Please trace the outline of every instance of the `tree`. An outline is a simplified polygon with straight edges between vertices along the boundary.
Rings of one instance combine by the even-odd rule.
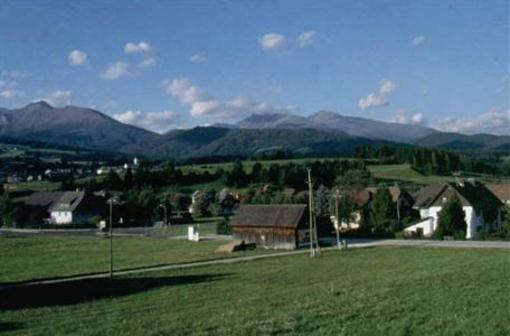
[[[338,176],[335,182],[338,187],[342,189],[348,189],[350,190],[361,189],[367,186],[371,179],[371,175],[369,171],[360,169],[350,169],[343,175]]]
[[[501,225],[500,232],[500,236],[503,238],[510,239],[510,205],[506,205],[504,210],[503,213],[503,219]]]
[[[155,215],[155,211],[159,204],[154,191],[152,187],[148,187],[141,190],[138,195],[138,204],[140,208],[142,215],[142,220],[146,221],[150,221]]]
[[[70,177],[61,182],[60,189],[61,191],[65,191],[72,190],[76,189],[76,185],[73,176],[70,176]]]
[[[0,226],[9,227],[13,226],[15,222],[16,212],[16,208],[15,204],[11,201],[8,194],[6,193],[5,193],[0,196],[0,222]]]
[[[263,168],[261,163],[257,162],[253,165],[250,175],[252,183],[253,182],[258,182],[262,180],[262,173]]]
[[[127,192],[125,198],[124,215],[127,219],[142,223],[146,223],[152,220],[155,214],[155,210],[159,204],[156,197],[155,193],[153,189],[149,187],[140,190],[136,189],[132,189]]]
[[[329,217],[330,203],[330,192],[324,185],[320,185],[316,191],[315,193],[314,202],[314,211],[316,216],[321,217]]]
[[[134,187],[134,177],[131,168],[128,168],[124,176],[123,185],[123,189],[125,190],[129,190]]]
[[[186,217],[190,215],[189,212],[189,208],[192,202],[191,198],[189,195],[183,194],[178,194],[173,198],[174,202],[174,206],[181,214],[181,216]]]
[[[123,182],[116,172],[112,169],[110,169],[103,182],[104,187],[109,190],[121,190],[122,188]]]
[[[393,231],[394,222],[392,196],[387,188],[379,188],[374,195],[371,205],[371,211],[370,216],[372,224],[375,230],[380,231],[384,231],[389,232]]]
[[[241,187],[245,186],[247,184],[248,180],[242,164],[241,161],[236,161],[233,166],[232,170],[229,172],[225,173],[226,178],[225,182],[228,186]]]
[[[465,239],[467,227],[465,220],[465,214],[462,208],[462,204],[458,198],[459,197],[453,196],[444,205],[441,211],[439,212],[438,225],[434,233],[436,237],[452,236],[456,239]]]
[[[209,214],[209,203],[210,205],[209,199],[206,193],[202,192],[200,192],[195,194],[194,198],[193,207],[193,215],[196,217],[207,217]]]
[[[340,226],[342,222],[349,223],[355,220],[355,212],[359,209],[352,194],[348,192],[335,192],[331,200],[331,213],[336,217],[338,213],[338,221]],[[338,206],[338,209],[335,207]]]

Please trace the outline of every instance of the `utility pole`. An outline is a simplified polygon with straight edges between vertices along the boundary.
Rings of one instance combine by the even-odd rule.
[[[113,203],[117,204],[118,203],[118,199],[114,196],[109,199],[110,210],[109,213],[110,225],[109,229],[110,241],[110,268],[109,272],[110,278],[113,278]]]
[[[397,190],[398,194],[397,199],[397,224],[400,229],[400,190],[397,182],[395,182],[395,186]]]
[[[314,257],[315,255],[315,250],[313,244],[313,199],[312,201],[313,195],[313,191],[311,179],[311,169],[307,168],[308,177],[309,197],[309,230],[310,252],[310,257]]]

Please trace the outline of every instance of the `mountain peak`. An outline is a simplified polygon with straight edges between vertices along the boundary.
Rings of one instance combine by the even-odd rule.
[[[312,120],[317,119],[325,119],[341,117],[341,115],[335,112],[326,110],[322,110],[320,111],[315,113],[309,116],[308,118]]]
[[[50,104],[43,100],[39,100],[41,101],[33,102],[31,103],[26,106],[26,108],[38,108],[53,109],[53,108]]]
[[[288,116],[288,114],[280,113],[266,113],[264,114],[260,113],[255,113],[248,116],[248,117],[243,120],[243,122],[273,122],[278,120],[284,117]]]

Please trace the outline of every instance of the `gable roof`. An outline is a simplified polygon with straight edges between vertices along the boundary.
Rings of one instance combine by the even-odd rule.
[[[307,206],[303,204],[291,204],[289,205],[241,205],[230,223],[231,226],[256,227],[278,227],[297,228],[301,221],[307,210]]]
[[[426,208],[432,206],[442,206],[443,202],[443,199],[449,199],[454,196],[458,198],[463,206],[470,206],[474,208],[486,211],[491,211],[498,207],[502,206],[502,202],[486,187],[483,184],[474,182],[466,182],[464,183],[451,183],[438,186],[439,185],[429,186],[424,188],[419,192],[415,203],[415,207],[422,208]]]
[[[61,198],[64,192],[36,192],[19,200],[27,206],[34,207],[39,207],[43,208],[48,209],[56,202]]]
[[[104,201],[104,196],[97,194],[89,194],[88,197],[85,191],[64,191],[60,192],[36,192],[19,200],[27,206],[41,208],[48,212],[57,211],[74,211],[86,199],[91,207],[99,207]]]
[[[63,194],[57,201],[53,203],[49,210],[50,212],[57,211],[74,211],[76,208],[82,201],[85,195],[84,191],[68,191],[63,193]]]
[[[450,184],[450,186],[456,190],[468,203],[476,209],[480,209],[485,212],[494,210],[504,205],[503,204],[498,197],[491,192],[486,186],[480,183],[476,182],[468,182],[460,184]]]
[[[421,208],[428,207],[436,198],[446,187],[445,183],[444,185],[429,185],[420,189],[417,194],[415,200],[414,207]]]
[[[503,202],[507,202],[510,201],[510,184],[506,183],[508,184],[487,184],[487,188],[497,197]]]

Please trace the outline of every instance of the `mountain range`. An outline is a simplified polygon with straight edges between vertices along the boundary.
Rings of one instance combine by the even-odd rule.
[[[0,108],[0,137],[23,140],[38,141],[92,150],[123,153],[158,158],[186,158],[212,156],[249,156],[263,151],[281,150],[304,155],[328,155],[352,153],[356,146],[363,144],[367,145],[396,144],[438,147],[462,151],[469,150],[510,152],[510,137],[485,134],[469,135],[454,133],[445,133],[423,126],[383,122],[364,118],[344,116],[330,111],[322,111],[306,117],[289,114],[254,114],[235,124],[217,124],[207,127],[197,127],[186,130],[174,130],[161,135],[135,126],[124,124],[96,110],[82,107],[70,106],[56,108],[41,100],[18,109],[8,109]]]

